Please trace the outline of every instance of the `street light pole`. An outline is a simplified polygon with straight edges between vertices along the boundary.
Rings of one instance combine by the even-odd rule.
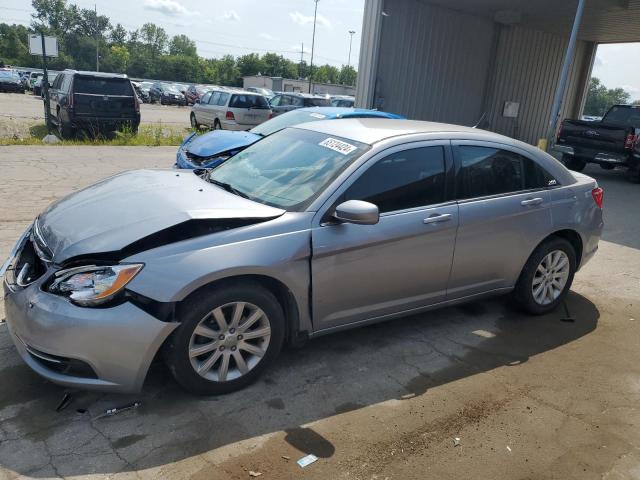
[[[318,0],[314,0],[315,4],[314,16],[313,31],[312,43],[311,52],[310,66],[309,75],[309,93],[312,94],[312,86],[313,66],[314,48],[315,44],[315,40],[316,24],[317,16]]]
[[[356,32],[352,30],[351,30],[348,32],[350,35],[349,54],[348,57],[348,65],[350,68],[350,63],[352,48],[352,44],[353,36]]]

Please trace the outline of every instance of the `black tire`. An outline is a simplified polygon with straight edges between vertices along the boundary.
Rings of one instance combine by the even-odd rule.
[[[166,364],[178,383],[189,392],[200,395],[213,395],[229,393],[245,387],[255,381],[276,357],[281,350],[285,334],[285,319],[281,305],[271,292],[254,282],[238,282],[215,288],[205,288],[195,293],[179,306],[177,314],[181,324],[172,334],[163,348],[163,353]],[[271,331],[266,352],[249,371],[237,378],[226,381],[218,381],[204,378],[195,369],[191,362],[189,350],[194,332],[201,322],[216,309],[234,302],[245,302],[257,307],[263,311]],[[238,346],[236,353],[230,353],[229,348],[235,351],[234,347],[227,346],[226,356],[240,354],[242,347]],[[209,371],[218,369],[220,365],[216,360]],[[197,358],[206,363],[208,352]],[[218,350],[224,350],[224,345],[212,351],[222,355]],[[231,367],[232,360],[228,360]],[[233,363],[237,366],[234,358]]]
[[[603,170],[612,170],[616,167],[614,165],[605,163],[601,163],[600,166]]]
[[[196,118],[195,113],[192,112],[190,116],[190,119],[191,127],[197,130],[201,127]]]
[[[536,248],[527,261],[522,271],[512,294],[512,299],[515,306],[525,312],[534,315],[543,315],[555,309],[565,298],[571,286],[576,270],[576,253],[574,248],[571,243],[564,239],[559,237],[551,237],[542,243]],[[564,252],[568,258],[569,264],[569,274],[566,282],[560,294],[551,302],[544,305],[537,302],[534,297],[533,290],[534,277],[538,267],[546,256],[551,253],[559,250]]]
[[[562,160],[566,167],[571,170],[579,172],[585,169],[586,163],[585,161],[578,158],[572,157],[574,156],[563,155]]]
[[[638,167],[634,169],[632,168],[628,170],[627,174],[627,178],[633,183],[640,183],[640,166],[638,166]]]
[[[57,123],[58,131],[60,136],[63,140],[67,139],[71,139],[74,135],[75,131],[72,126],[68,123],[63,121],[60,116],[60,112],[58,110],[57,117]]]

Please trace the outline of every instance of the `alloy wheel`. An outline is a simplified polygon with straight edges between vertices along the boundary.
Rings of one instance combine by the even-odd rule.
[[[191,337],[189,344],[189,356],[192,367],[202,377],[210,381],[223,382],[239,378],[247,373],[260,363],[267,351],[271,336],[271,326],[268,318],[262,309],[250,303],[244,302],[232,302],[216,308],[199,321]]]
[[[539,264],[534,275],[532,285],[532,292],[534,300],[540,305],[547,305],[555,301],[562,293],[569,278],[571,268],[569,259],[566,253],[561,250],[554,250],[546,255]]]

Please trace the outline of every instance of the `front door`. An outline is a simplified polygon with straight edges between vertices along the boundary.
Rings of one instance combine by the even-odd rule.
[[[547,187],[551,184],[547,173],[533,160],[503,145],[471,142],[454,142],[453,148],[457,170],[457,191],[460,219],[448,295],[449,299],[460,298],[513,286],[529,256],[538,244],[550,231],[552,223]]]
[[[313,315],[315,328],[319,330],[382,317],[444,301],[452,261],[458,217],[458,205],[449,199],[445,188],[446,178],[452,164],[447,142],[422,142],[409,149],[395,149],[372,159],[357,172],[364,171],[351,185],[340,187],[343,191],[323,216],[323,222],[312,230],[312,275]],[[358,225],[331,221],[330,216],[338,203],[352,199],[368,201],[379,206],[380,219],[377,225]]]

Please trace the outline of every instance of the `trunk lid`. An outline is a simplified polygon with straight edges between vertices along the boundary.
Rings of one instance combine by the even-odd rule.
[[[136,108],[135,93],[128,78],[93,77],[80,75],[75,77],[73,86],[74,114],[81,116],[88,116],[118,118],[134,118],[136,114]]]
[[[603,122],[591,122],[575,120],[565,120],[562,125],[562,129],[559,136],[558,144],[571,146],[588,149],[601,152],[608,152],[623,153],[625,150],[625,142],[628,135],[634,132],[633,128],[617,125],[607,124]]]

